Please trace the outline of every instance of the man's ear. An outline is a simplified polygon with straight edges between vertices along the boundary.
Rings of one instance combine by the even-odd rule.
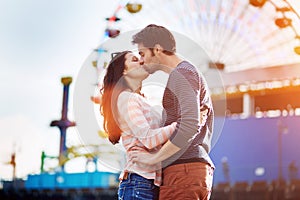
[[[163,49],[161,45],[157,44],[155,44],[154,49],[154,54],[156,55],[158,53],[163,51]]]

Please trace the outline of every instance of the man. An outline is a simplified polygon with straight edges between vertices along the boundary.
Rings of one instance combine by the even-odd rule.
[[[174,133],[158,152],[154,153],[138,153],[138,151],[133,151],[131,158],[134,162],[152,165],[162,161],[163,169],[163,183],[160,189],[160,200],[173,199],[201,199],[205,200],[210,198],[212,186],[214,165],[209,155],[211,144],[214,114],[209,89],[204,78],[193,65],[176,55],[176,43],[174,37],[171,32],[162,26],[151,24],[146,27],[133,36],[132,44],[137,44],[140,56],[140,62],[149,73],[153,73],[158,70],[162,70],[168,73],[170,73],[163,97],[163,103],[165,118],[165,125],[170,124],[176,120],[177,125]],[[201,116],[200,108],[207,108],[207,119],[204,124],[201,121]]]

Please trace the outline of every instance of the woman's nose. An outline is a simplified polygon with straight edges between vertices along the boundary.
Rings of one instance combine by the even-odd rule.
[[[142,59],[139,60],[140,65],[143,65],[144,64],[144,60]]]

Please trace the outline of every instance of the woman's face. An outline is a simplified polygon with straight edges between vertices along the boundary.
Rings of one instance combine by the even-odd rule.
[[[131,53],[127,53],[125,56],[125,66],[124,75],[126,75],[129,77],[137,79],[142,80],[146,79],[149,75],[149,74],[140,64],[139,59],[135,54]]]

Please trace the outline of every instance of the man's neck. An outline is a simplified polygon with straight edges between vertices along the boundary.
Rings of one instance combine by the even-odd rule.
[[[161,65],[160,70],[168,74],[170,74],[174,68],[172,68],[166,65]]]
[[[177,67],[179,63],[180,63],[184,60],[178,57],[178,56],[174,54],[175,55],[167,56],[166,56],[162,64],[164,65],[162,66],[164,66],[162,70],[166,72],[166,73],[170,73],[173,69]]]

